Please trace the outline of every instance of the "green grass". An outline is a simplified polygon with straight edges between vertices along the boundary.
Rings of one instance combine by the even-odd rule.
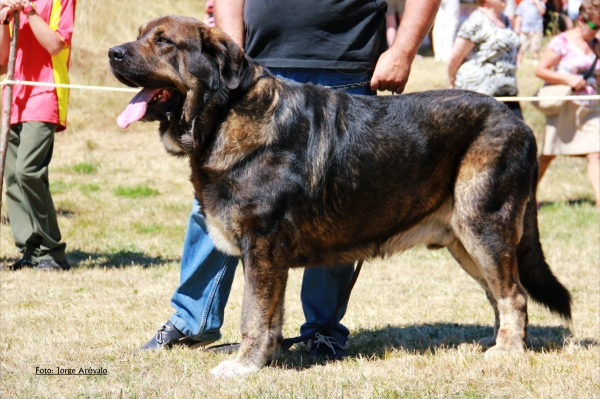
[[[73,173],[87,175],[96,173],[98,170],[98,164],[94,163],[85,162],[83,163],[79,163],[74,165],[70,167],[70,169]]]
[[[50,192],[53,194],[62,194],[66,192],[69,188],[69,184],[66,183],[62,181],[58,180],[59,181],[54,181],[50,182]]]
[[[76,266],[67,273],[38,273],[32,270],[0,271],[0,398],[144,398],[149,397],[214,398],[597,398],[600,391],[600,218],[595,208],[584,159],[561,157],[552,163],[539,188],[538,198],[545,203],[539,213],[541,241],[552,269],[573,295],[573,324],[568,326],[536,304],[529,303],[529,331],[526,354],[520,358],[486,362],[478,340],[490,334],[494,315],[480,287],[462,271],[446,250],[428,251],[421,246],[389,259],[367,262],[356,285],[344,321],[351,333],[347,348],[349,357],[341,362],[318,362],[308,359],[303,345],[297,345],[259,373],[243,379],[224,381],[214,379],[207,371],[233,355],[181,349],[133,356],[131,351],[145,343],[172,312],[170,299],[179,282],[179,264],[186,225],[193,197],[187,160],[167,156],[158,138],[155,124],[133,124],[126,132],[117,127],[114,120],[130,99],[131,94],[72,91],[68,130],[56,136],[55,155],[50,167],[50,185],[69,259]],[[106,48],[135,38],[139,24],[166,12],[202,17],[202,1],[126,2],[79,0],[73,52],[71,81],[80,84],[118,85],[106,66]],[[446,88],[445,66],[427,57],[415,61],[407,91]],[[225,314],[222,343],[240,341],[239,327],[243,286],[242,269],[238,267]],[[291,271],[286,299],[285,337],[295,336],[304,319],[299,299],[302,270]],[[35,367],[105,367],[109,375],[92,377],[35,376]],[[0,263],[9,264],[17,259],[4,206],[0,226]],[[531,95],[542,82],[533,77],[533,65],[527,61],[519,70],[520,94]],[[528,104],[523,104],[525,119],[539,138],[544,118]]]
[[[114,195],[121,197],[135,198],[146,197],[151,197],[159,195],[159,191],[155,189],[145,186],[126,187],[118,186],[114,191]]]
[[[94,193],[100,190],[100,186],[96,184],[84,184],[80,186],[80,191],[85,194],[89,194]]]

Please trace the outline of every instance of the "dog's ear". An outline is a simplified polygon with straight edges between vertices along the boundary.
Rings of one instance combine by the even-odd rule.
[[[210,29],[201,29],[201,34],[204,50],[212,55],[218,63],[220,78],[222,82],[229,90],[233,90],[244,87],[251,81],[253,73],[250,63],[242,48],[235,43],[232,39],[218,28],[214,27]]]

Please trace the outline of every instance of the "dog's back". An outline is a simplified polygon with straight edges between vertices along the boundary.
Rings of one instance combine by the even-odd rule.
[[[279,190],[291,217],[301,231],[297,265],[328,263],[348,249],[348,258],[354,257],[359,247],[364,248],[364,257],[382,254],[380,247],[391,238],[409,230],[426,219],[450,229],[450,219],[460,205],[466,213],[466,207],[492,207],[509,199],[522,208],[531,194],[530,188],[536,161],[534,137],[528,127],[514,117],[507,107],[486,96],[464,91],[438,91],[387,97],[354,96],[308,85],[292,85],[291,98],[303,98],[304,102],[292,101],[287,105],[285,94],[280,94],[282,103],[274,114],[273,125],[286,114],[286,129],[271,128],[280,132],[274,144],[263,148],[255,160],[263,165],[262,173],[280,176],[273,171],[286,164],[285,182],[272,179],[270,194],[277,198]],[[457,194],[468,196],[471,202],[457,201]],[[309,93],[300,96],[294,90],[303,90]],[[271,170],[265,169],[264,165],[277,165]],[[291,187],[288,182],[303,182]],[[291,188],[295,193],[292,197],[287,194]],[[385,253],[394,250],[388,245]],[[476,172],[480,178],[472,180]],[[444,243],[424,242],[432,245]]]

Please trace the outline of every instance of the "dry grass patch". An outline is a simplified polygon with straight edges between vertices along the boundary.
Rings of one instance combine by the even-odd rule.
[[[599,320],[600,225],[583,159],[561,158],[552,164],[540,188],[539,198],[547,203],[540,211],[541,237],[547,257],[555,272],[574,295],[574,319],[571,328],[535,304],[529,306],[530,325],[526,355],[503,362],[485,362],[479,340],[492,333],[493,313],[480,287],[462,271],[446,251],[428,251],[420,247],[399,256],[367,263],[354,291],[344,323],[350,328],[349,357],[341,362],[324,363],[310,361],[300,344],[258,374],[240,380],[224,381],[213,379],[207,371],[232,355],[180,349],[132,356],[131,351],[143,344],[172,312],[169,300],[179,280],[179,262],[192,194],[187,161],[168,156],[159,142],[155,125],[135,124],[125,132],[115,127],[115,118],[129,100],[131,94],[72,91],[69,131],[57,135],[50,179],[61,228],[74,269],[65,273],[48,273],[0,271],[0,398],[106,397],[210,397],[310,398],[333,397],[394,398],[405,397],[460,398],[597,397],[600,391]],[[72,82],[86,84],[118,85],[109,72],[105,55],[109,46],[134,39],[139,24],[166,12],[202,16],[202,1],[123,2],[79,0],[74,47]],[[426,57],[416,61],[407,91],[443,88],[446,84],[445,66]],[[222,330],[224,342],[238,342],[243,278],[238,267]],[[302,270],[293,270],[287,294],[285,336],[295,335],[303,319],[299,298]],[[81,377],[35,376],[36,367],[105,367],[107,376]],[[6,264],[17,260],[5,210],[1,211],[0,261]],[[533,66],[527,63],[518,71],[522,95],[532,94],[541,82],[532,77]],[[539,136],[543,126],[542,117],[526,103],[524,116]]]

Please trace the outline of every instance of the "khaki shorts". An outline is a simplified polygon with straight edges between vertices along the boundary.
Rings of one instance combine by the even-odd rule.
[[[543,34],[542,31],[537,31],[533,32],[521,32],[520,37],[521,44],[520,51],[523,53],[530,49],[533,52],[538,52],[541,50]]]

